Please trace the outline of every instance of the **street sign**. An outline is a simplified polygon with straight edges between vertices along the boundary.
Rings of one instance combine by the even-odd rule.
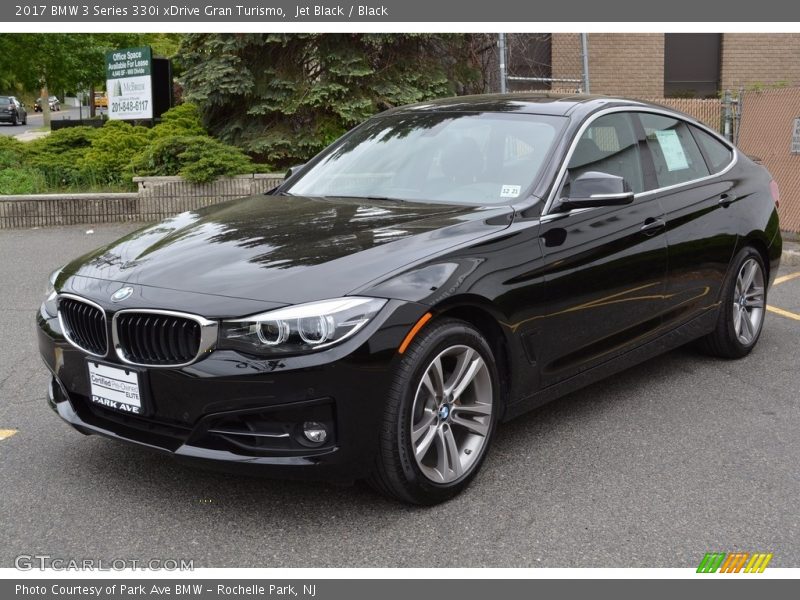
[[[152,66],[152,52],[149,46],[139,47],[121,49],[106,53],[106,66],[107,74],[106,91],[108,99],[108,119],[130,120],[153,119]]]

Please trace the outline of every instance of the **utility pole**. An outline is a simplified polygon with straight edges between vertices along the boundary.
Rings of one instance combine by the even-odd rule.
[[[506,42],[505,33],[498,33],[499,62],[500,93],[503,94],[507,93],[507,83],[506,60]]]
[[[588,41],[586,33],[580,33],[582,63],[582,67],[583,93],[590,94],[589,66],[588,49]]]

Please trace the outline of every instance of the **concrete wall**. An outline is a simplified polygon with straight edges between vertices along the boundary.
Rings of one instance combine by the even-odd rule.
[[[149,177],[135,178],[139,189],[133,193],[57,194],[14,196],[0,196],[0,229],[36,227],[133,221],[152,222],[184,211],[196,209],[239,197],[263,193],[280,184],[283,179],[283,174],[268,173],[248,175],[226,178],[207,184],[192,184],[179,177]]]

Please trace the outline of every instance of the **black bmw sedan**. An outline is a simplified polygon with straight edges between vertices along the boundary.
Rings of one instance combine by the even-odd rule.
[[[52,275],[50,290],[38,314],[39,346],[52,376],[48,400],[59,416],[81,432],[127,441],[197,463],[282,477],[366,479],[381,491],[406,502],[430,505],[451,498],[472,481],[486,457],[497,424],[569,392],[695,339],[711,354],[728,359],[744,358],[756,345],[764,322],[767,293],[781,258],[777,187],[767,171],[708,128],[687,116],[655,106],[621,99],[531,94],[456,98],[390,110],[363,123],[290,175],[272,192],[177,215],[73,261]]]

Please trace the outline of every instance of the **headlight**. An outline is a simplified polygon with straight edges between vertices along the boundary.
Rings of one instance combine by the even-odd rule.
[[[45,299],[42,305],[42,312],[51,317],[57,316],[57,293],[55,289],[55,282],[62,269],[58,269],[49,276],[48,285],[45,294]]]
[[[236,349],[246,353],[254,353],[262,355],[276,355],[304,353],[330,347],[352,336],[369,322],[387,302],[383,299],[356,297],[347,297],[297,305],[239,319],[223,321],[219,336],[219,347]]]

